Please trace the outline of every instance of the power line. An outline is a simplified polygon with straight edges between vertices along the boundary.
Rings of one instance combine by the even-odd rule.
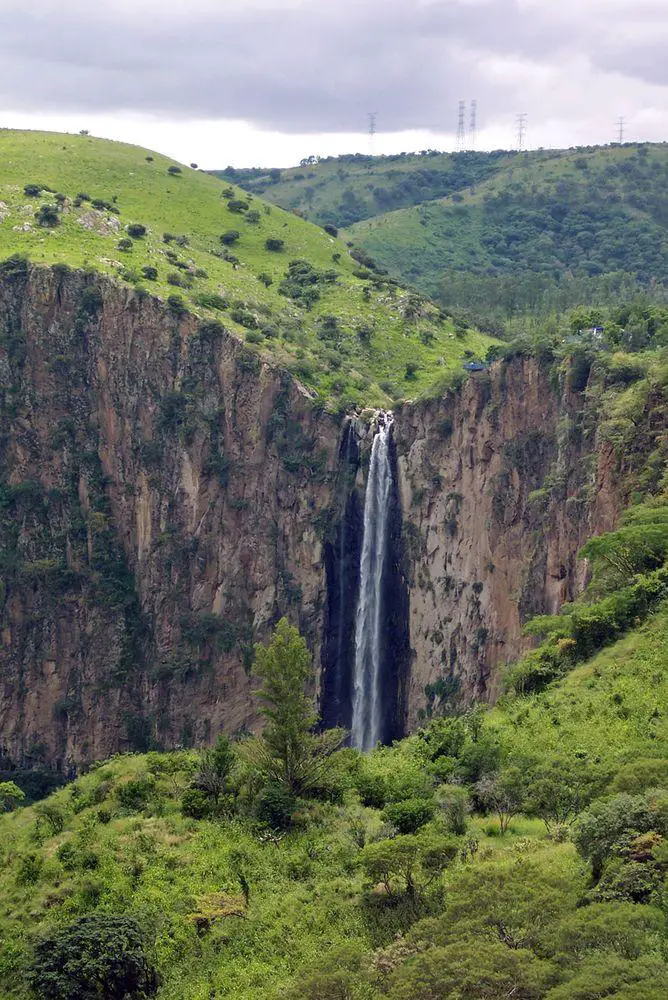
[[[625,117],[621,115],[617,121],[617,141],[619,145],[622,145],[624,140],[624,135]]]
[[[517,129],[517,147],[518,151],[522,151],[525,146],[527,127],[528,113],[521,113],[516,115]]]
[[[376,134],[377,112],[367,112],[368,124],[369,146],[369,154],[373,155],[374,138]]]
[[[458,109],[458,123],[456,141],[456,149],[458,152],[464,150],[465,144],[465,124],[466,102],[460,99]]]
[[[472,99],[470,105],[469,128],[469,149],[475,149],[476,140],[477,118],[477,99]]]

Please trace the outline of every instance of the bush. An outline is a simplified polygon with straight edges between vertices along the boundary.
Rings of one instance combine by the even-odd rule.
[[[118,249],[122,251],[130,251],[133,246],[132,240],[128,238],[123,238],[119,240],[117,245]]]
[[[178,175],[182,173],[181,167],[175,165],[171,165],[171,166],[167,168],[167,173],[173,176]]]
[[[256,816],[260,821],[277,830],[287,830],[292,824],[293,815],[296,805],[296,800],[293,794],[283,786],[273,784],[267,786],[262,790],[257,798],[255,805]]]
[[[96,914],[81,918],[68,926],[56,929],[37,943],[29,974],[30,986],[39,1000],[99,1000],[102,996],[119,1000],[142,1000],[156,993],[159,983],[157,974],[146,954],[140,926],[132,917],[103,914]]]
[[[229,210],[236,213],[240,213],[244,212],[248,210],[249,206],[248,202],[240,199],[233,199],[227,202],[227,206]]]
[[[60,224],[60,218],[56,205],[43,204],[35,214],[35,218],[39,226],[47,228],[54,228]]]
[[[153,266],[148,265],[141,268],[141,272],[143,277],[148,280],[153,281],[157,280],[158,276],[158,270]]]
[[[38,197],[41,193],[43,189],[42,186],[34,184],[27,184],[24,188],[24,194],[28,197]]]
[[[185,315],[188,311],[185,303],[181,296],[174,294],[167,297],[167,306],[171,314],[178,317]]]
[[[265,248],[269,251],[276,252],[281,252],[284,248],[284,240],[278,238],[270,237],[265,241]]]
[[[394,826],[400,834],[410,834],[414,833],[427,823],[434,815],[434,803],[427,799],[419,799],[415,798],[389,804],[383,812],[384,818]]]
[[[143,224],[133,223],[126,226],[126,230],[129,236],[135,239],[142,238],[146,235],[147,231],[146,227]]]
[[[197,787],[190,787],[184,793],[181,800],[181,811],[183,815],[197,820],[201,820],[211,816],[214,805],[212,801],[205,791]]]
[[[220,235],[220,242],[227,246],[229,246],[237,242],[240,237],[239,231],[233,230],[229,230]]]
[[[338,237],[338,231],[337,227],[331,224],[326,224],[323,228],[325,232],[334,237]]]
[[[118,787],[116,794],[117,800],[122,807],[130,811],[139,811],[145,808],[155,791],[155,780],[152,776],[147,774],[136,779],[131,780]]]

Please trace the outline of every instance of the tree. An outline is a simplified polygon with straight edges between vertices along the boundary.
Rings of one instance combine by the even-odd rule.
[[[0,812],[10,811],[16,807],[19,803],[25,801],[25,794],[20,787],[11,781],[0,782]]]
[[[415,833],[431,819],[434,813],[434,802],[428,799],[412,798],[406,800],[387,804],[383,814],[384,818],[390,823],[402,834]]]
[[[526,787],[523,773],[516,767],[511,767],[502,772],[484,777],[476,783],[475,790],[478,798],[485,808],[495,812],[499,819],[501,835],[505,834],[509,826],[512,817],[522,810]]]
[[[35,214],[35,218],[39,226],[47,228],[52,228],[60,225],[60,219],[56,205],[43,204]]]
[[[258,693],[264,704],[261,710],[267,721],[261,738],[246,740],[240,747],[240,752],[262,775],[267,783],[278,783],[296,796],[320,785],[327,766],[327,759],[342,743],[344,731],[336,729],[317,734],[312,732],[318,718],[312,698],[305,692],[312,679],[311,658],[305,640],[285,617],[277,623],[271,642],[267,647],[255,645],[254,673],[263,681]]]
[[[205,750],[201,753],[199,768],[192,783],[205,792],[213,801],[217,805],[222,794],[227,790],[229,775],[235,760],[234,751],[227,737],[221,734],[218,738],[214,748]]]
[[[132,917],[96,914],[82,918],[66,927],[57,929],[38,942],[29,975],[30,985],[40,1000],[142,1000],[155,994],[158,986],[158,977],[145,952],[143,937],[139,924]]]
[[[393,896],[393,888],[398,880],[401,884],[401,890],[410,895],[414,895],[416,886],[415,882],[420,850],[420,839],[414,835],[403,835],[390,839],[386,839],[368,844],[361,851],[360,862],[368,878],[374,883],[382,883],[388,896]]]
[[[601,790],[605,783],[606,776],[583,760],[562,758],[555,758],[548,761],[532,775],[524,808],[527,814],[540,817],[545,824],[547,832],[551,833],[555,828],[568,826],[578,813],[582,811]]]
[[[240,237],[239,231],[235,230],[229,230],[220,235],[220,240],[223,244],[228,246],[234,244]]]
[[[265,240],[265,248],[270,251],[279,252],[283,250],[284,246],[284,240],[278,238],[270,237]]]

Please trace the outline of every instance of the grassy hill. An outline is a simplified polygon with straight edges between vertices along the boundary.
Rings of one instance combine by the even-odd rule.
[[[198,171],[141,148],[82,136],[0,130],[0,260],[21,253],[35,262],[98,270],[170,302],[173,311],[188,308],[208,320],[217,319],[254,349],[270,355],[333,405],[386,404],[393,398],[418,394],[446,371],[460,368],[464,349],[483,354],[490,339],[474,331],[456,330],[451,319],[429,303],[415,304],[415,297],[349,255],[347,246],[315,226]]]
[[[516,153],[503,151],[488,153],[467,152],[455,155],[431,151],[380,156],[357,154],[326,158],[315,162],[304,161],[300,167],[278,170],[228,168],[211,172],[225,181],[233,181],[248,191],[263,195],[270,201],[288,210],[297,212],[321,225],[332,224],[342,227],[393,210],[414,205],[468,188],[491,176],[515,160]],[[545,158],[558,154],[544,153]]]
[[[315,221],[348,227],[346,235],[401,279],[440,299],[447,307],[465,307],[478,315],[504,320],[522,311],[546,315],[582,302],[608,302],[643,288],[664,296],[668,264],[667,144],[626,145],[621,147],[597,147],[577,150],[413,155],[393,157],[344,157],[282,172],[280,180],[269,184],[271,176],[238,176],[239,182],[265,192],[266,197]]]
[[[548,831],[539,808],[511,816],[508,831],[502,834],[494,805],[482,810],[480,775],[493,766],[534,774],[534,789],[544,788],[551,768],[573,767],[571,781],[583,780],[580,812],[592,798],[631,810],[647,786],[668,780],[666,747],[668,610],[664,605],[639,628],[540,694],[511,698],[492,712],[435,721],[424,731],[364,758],[348,750],[338,754],[339,798],[303,803],[292,828],[278,833],[253,818],[241,772],[236,776],[236,800],[228,799],[218,818],[196,819],[182,814],[180,801],[198,763],[194,752],[116,757],[37,805],[0,817],[2,870],[0,874],[0,985],[4,998],[29,998],[25,972],[36,939],[85,915],[122,914],[134,916],[151,942],[149,952],[161,975],[160,1000],[319,998],[426,1000],[434,997],[499,998],[512,994],[529,998],[598,1000],[601,981],[616,1000],[659,1000],[665,979],[665,921],[659,906],[665,867],[665,793],[652,793],[635,838],[616,843],[607,825],[604,875],[591,876],[589,846],[598,804]],[[430,800],[433,813],[417,834],[387,840],[392,803],[413,802]],[[401,860],[384,882],[382,852],[406,848],[415,885],[407,891]]]

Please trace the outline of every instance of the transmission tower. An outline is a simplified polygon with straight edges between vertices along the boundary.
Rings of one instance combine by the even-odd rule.
[[[623,144],[624,139],[624,135],[625,117],[620,116],[617,122],[617,141],[620,146]]]
[[[522,151],[525,147],[528,113],[521,113],[516,115],[517,127],[517,147],[518,151]]]
[[[469,127],[469,149],[474,150],[476,143],[477,117],[477,100],[473,99],[470,104]]]
[[[374,111],[367,113],[368,123],[369,147],[369,154],[373,156],[374,140],[376,133],[377,112]]]
[[[460,100],[458,110],[458,122],[456,142],[456,150],[459,152],[464,150],[465,144],[465,122],[466,106],[465,101]]]

